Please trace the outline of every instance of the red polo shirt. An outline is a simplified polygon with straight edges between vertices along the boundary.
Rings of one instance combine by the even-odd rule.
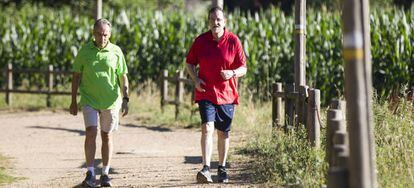
[[[236,35],[224,29],[223,37],[218,42],[214,40],[212,33],[209,31],[202,34],[196,38],[187,56],[186,63],[195,65],[199,65],[198,77],[203,80],[206,84],[201,86],[207,91],[203,92],[195,91],[195,101],[206,100],[218,105],[225,104],[238,104],[237,79],[234,77],[228,80],[224,80],[220,74],[220,70],[233,70],[246,65],[246,58],[240,41]]]

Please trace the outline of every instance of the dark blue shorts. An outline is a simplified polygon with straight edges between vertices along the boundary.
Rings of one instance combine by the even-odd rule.
[[[201,118],[203,124],[209,122],[214,122],[214,124],[215,128],[221,131],[226,132],[230,131],[231,123],[233,118],[234,112],[234,104],[229,104],[217,105],[206,100],[200,100],[202,101],[198,101]]]

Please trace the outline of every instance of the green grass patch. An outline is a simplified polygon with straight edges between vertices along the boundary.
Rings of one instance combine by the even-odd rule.
[[[414,183],[414,140],[413,136],[414,130],[414,109],[413,102],[401,101],[395,114],[389,110],[391,105],[387,103],[374,105],[375,122],[376,122],[375,130],[376,152],[377,160],[378,180],[380,187],[411,187]]]
[[[302,128],[298,130],[292,130],[286,133],[281,129],[272,129],[270,125],[257,130],[255,135],[248,143],[245,148],[240,149],[240,152],[252,156],[253,160],[252,167],[254,173],[253,176],[258,183],[265,183],[272,187],[273,185],[280,186],[293,186],[316,187],[320,187],[326,183],[325,175],[327,171],[327,164],[324,160],[325,156],[324,148],[318,149],[313,148],[306,139],[306,131]]]
[[[5,101],[5,93],[0,93],[0,110],[19,110],[36,111],[47,108],[46,103],[46,95],[42,94],[30,94],[12,93],[11,102],[9,106]],[[70,95],[53,95],[51,98],[51,105],[50,109],[64,109],[69,108],[70,102],[71,104],[71,99]]]
[[[14,177],[7,174],[6,170],[11,167],[11,163],[10,163],[9,159],[1,155],[0,156],[0,185],[3,185],[11,183],[19,179],[19,178]]]
[[[272,130],[270,123],[265,123],[265,127],[256,123],[254,133],[247,145],[239,150],[240,152],[251,156],[253,160],[251,167],[254,171],[254,176],[256,181],[262,183],[279,186],[294,185],[300,185],[306,187],[320,187],[327,183],[326,177],[328,166],[324,160],[325,154],[325,143],[326,109],[323,108],[321,116],[322,122],[321,139],[322,145],[321,149],[313,149],[306,140],[306,135],[305,130],[300,129],[293,132],[286,133],[282,130]],[[391,108],[388,103],[375,103],[374,106],[375,125],[376,161],[378,176],[378,184],[382,187],[409,187],[414,184],[414,139],[412,135],[414,132],[414,110],[413,103],[401,100],[394,114],[395,105]],[[269,106],[265,104],[256,109],[248,109],[249,113],[254,114]]]
[[[132,115],[138,116],[138,120],[143,124],[158,125],[186,128],[199,128],[201,122],[199,116],[199,112],[195,110],[197,108],[197,104],[193,103],[190,95],[185,95],[183,100],[184,100],[185,105],[179,108],[179,113],[176,119],[175,114],[176,112],[175,105],[170,105],[172,104],[165,105],[163,109],[161,107],[161,100],[160,91],[158,87],[152,82],[145,82],[137,88],[138,93],[130,93],[130,99],[129,110]],[[171,100],[175,99],[174,96],[175,89],[171,87],[169,90],[169,99]]]

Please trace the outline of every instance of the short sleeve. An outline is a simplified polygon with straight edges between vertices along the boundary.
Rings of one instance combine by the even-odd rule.
[[[117,52],[118,60],[118,64],[117,62],[118,67],[117,71],[117,75],[123,75],[128,73],[128,71],[125,58],[122,52],[123,51],[119,49],[118,54]]]
[[[246,67],[246,57],[241,43],[239,39],[236,36],[235,40],[236,40],[235,46],[236,52],[234,62],[234,68],[245,67]]]
[[[186,59],[186,63],[194,65],[197,65],[199,63],[198,56],[198,40],[196,39],[192,45],[189,51]]]
[[[77,54],[75,58],[74,62],[72,66],[72,71],[77,73],[81,73],[83,69],[83,63],[84,59],[82,55],[83,53],[82,54],[83,49],[81,48]]]

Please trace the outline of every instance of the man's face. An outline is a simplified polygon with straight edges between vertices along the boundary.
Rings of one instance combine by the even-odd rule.
[[[108,43],[109,39],[111,35],[111,31],[110,27],[106,24],[100,24],[96,29],[95,27],[94,34],[95,42],[98,48],[104,48]]]
[[[209,17],[209,28],[212,32],[217,34],[218,33],[223,32],[225,25],[225,20],[224,15],[222,11],[214,11],[216,12],[212,12]]]

